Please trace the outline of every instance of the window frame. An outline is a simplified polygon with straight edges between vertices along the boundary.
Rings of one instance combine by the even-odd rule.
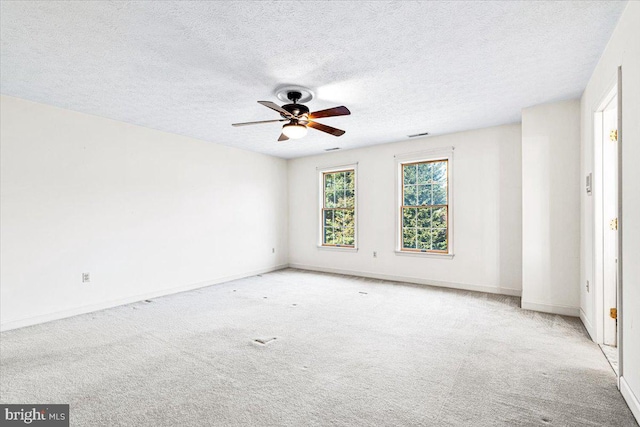
[[[341,165],[329,167],[317,168],[318,174],[318,203],[317,216],[318,234],[317,245],[318,249],[335,251],[354,252],[358,251],[358,187],[358,163]],[[324,231],[323,223],[324,219],[323,213],[325,209],[325,196],[324,177],[326,174],[353,171],[354,175],[354,245],[331,245],[325,244],[323,239]]]
[[[395,230],[396,239],[395,246],[395,254],[401,255],[436,258],[452,259],[454,256],[454,247],[453,204],[454,206],[453,177],[454,172],[453,163],[453,155],[454,147],[448,147],[429,150],[416,153],[410,153],[395,156],[396,168],[396,204],[395,215],[396,219]],[[447,251],[411,249],[403,248],[402,211],[404,204],[404,166],[407,165],[428,162],[435,162],[438,161],[447,161]]]

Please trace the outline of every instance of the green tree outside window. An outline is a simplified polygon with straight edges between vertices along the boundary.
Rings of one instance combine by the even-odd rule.
[[[402,205],[401,209],[402,219],[402,250],[425,252],[448,252],[448,160],[443,160],[402,164]]]
[[[347,170],[343,171],[323,173],[322,243],[325,246],[355,247],[355,170]]]

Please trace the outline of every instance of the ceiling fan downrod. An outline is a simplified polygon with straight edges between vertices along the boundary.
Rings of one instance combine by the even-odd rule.
[[[294,104],[296,104],[298,100],[300,100],[302,96],[302,93],[298,91],[291,91],[287,93],[287,98]]]

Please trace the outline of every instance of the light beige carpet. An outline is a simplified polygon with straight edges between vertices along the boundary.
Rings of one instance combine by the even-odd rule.
[[[577,319],[520,310],[517,298],[291,270],[286,270],[27,328],[1,333],[1,403],[70,403],[72,426],[550,426],[637,426],[616,387],[614,375],[599,347],[590,341]]]

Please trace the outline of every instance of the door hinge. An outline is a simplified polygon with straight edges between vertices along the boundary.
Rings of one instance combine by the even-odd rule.
[[[610,139],[613,143],[614,142],[618,140],[618,133],[617,129],[615,129],[610,131]]]
[[[610,308],[610,317],[613,319],[617,319],[617,308]]]
[[[618,220],[619,219],[615,218],[610,221],[610,229],[613,230],[618,230]]]

